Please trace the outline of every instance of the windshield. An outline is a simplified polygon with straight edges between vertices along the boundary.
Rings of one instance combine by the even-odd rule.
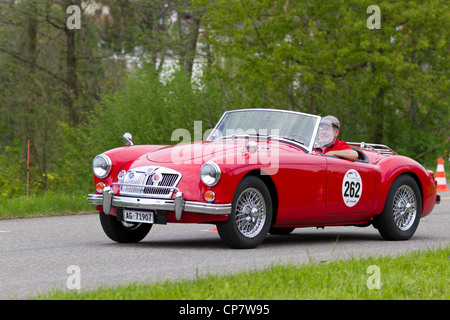
[[[302,145],[311,152],[320,117],[318,116],[296,112],[283,110],[263,109],[245,109],[247,110],[226,111],[209,136],[207,140],[214,140],[219,138],[228,137],[241,134],[251,134],[263,136],[270,136],[274,138],[286,139],[295,141]]]

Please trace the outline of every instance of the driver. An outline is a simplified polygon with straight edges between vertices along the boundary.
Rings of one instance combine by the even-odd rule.
[[[315,149],[319,153],[333,156],[337,156],[345,159],[355,161],[358,157],[358,153],[353,149],[344,141],[339,141],[338,136],[340,127],[340,123],[338,119],[333,116],[329,115],[322,118],[319,125],[319,130],[316,138]]]

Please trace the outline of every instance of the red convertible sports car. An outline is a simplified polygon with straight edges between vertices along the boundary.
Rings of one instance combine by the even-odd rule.
[[[407,157],[399,155],[386,146],[364,143],[349,143],[358,153],[359,157],[355,162],[315,152],[315,144],[321,116],[283,110],[263,109],[245,109],[225,112],[204,142],[186,142],[190,136],[183,138],[183,142],[172,146],[150,145],[133,145],[130,134],[125,134],[126,146],[107,151],[93,158],[93,168],[96,193],[87,195],[89,203],[97,206],[102,227],[107,236],[116,242],[138,242],[147,235],[153,224],[180,223],[214,223],[222,240],[232,248],[254,248],[262,243],[267,234],[287,234],[300,227],[349,226],[373,226],[378,229],[382,237],[389,240],[407,240],[413,235],[418,226],[420,219],[428,215],[439,201],[433,172],[425,170],[419,163]]]

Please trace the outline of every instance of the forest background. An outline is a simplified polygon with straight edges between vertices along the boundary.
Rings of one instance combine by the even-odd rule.
[[[202,121],[202,130],[211,129],[224,111],[242,108],[279,108],[323,115],[333,114],[342,120],[341,137],[345,140],[387,144],[399,153],[415,159],[429,168],[435,167],[438,157],[448,159],[450,150],[450,76],[450,9],[448,0],[402,1],[348,0],[344,1],[258,0],[106,0],[102,1],[58,0],[0,0],[0,199],[26,196],[27,138],[30,138],[30,193],[35,195],[47,193],[84,194],[93,191],[92,158],[105,150],[123,145],[122,134],[127,131],[132,132],[135,144],[175,144],[170,135],[176,128],[194,129],[194,121]],[[381,14],[380,29],[369,28],[367,21],[372,15],[366,8],[377,4]],[[73,14],[66,9],[73,4],[81,9],[80,29],[69,28],[67,21]]]

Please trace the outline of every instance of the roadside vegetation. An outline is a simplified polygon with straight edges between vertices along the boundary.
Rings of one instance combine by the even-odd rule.
[[[35,299],[78,300],[82,299],[97,300],[121,299],[182,300],[222,300],[226,299],[241,300],[286,300],[317,299],[349,299],[374,300],[378,299],[401,300],[450,300],[449,272],[450,268],[450,245],[433,250],[415,251],[392,257],[374,257],[361,259],[355,258],[337,261],[310,261],[310,263],[299,265],[275,265],[260,271],[243,272],[231,275],[214,275],[200,276],[193,280],[170,280],[155,284],[135,283],[126,284],[115,287],[102,287],[91,291],[85,290],[57,291],[44,295],[40,295]],[[377,275],[375,270],[379,270],[379,287],[376,281]]]
[[[86,194],[92,191],[91,161],[98,153],[123,144],[121,136],[127,131],[132,133],[136,144],[176,144],[170,137],[175,129],[182,128],[193,133],[194,121],[201,121],[203,132],[212,127],[225,110],[244,108],[280,108],[322,115],[332,114],[341,119],[341,136],[343,140],[387,144],[398,153],[411,157],[434,170],[438,157],[448,160],[450,147],[449,117],[450,67],[448,63],[450,18],[449,1],[380,1],[381,29],[367,28],[369,1],[252,1],[230,0],[100,1],[102,8],[82,9],[81,29],[67,29],[67,5],[81,5],[81,1],[0,1],[0,168],[0,201],[26,196],[27,138],[30,138],[30,195],[43,195],[47,193]]]
[[[31,195],[28,200],[26,196],[0,200],[0,219],[46,216],[70,214],[95,211],[95,206],[89,205],[86,200],[86,195],[79,194],[75,195],[60,193],[47,193],[43,195]]]

